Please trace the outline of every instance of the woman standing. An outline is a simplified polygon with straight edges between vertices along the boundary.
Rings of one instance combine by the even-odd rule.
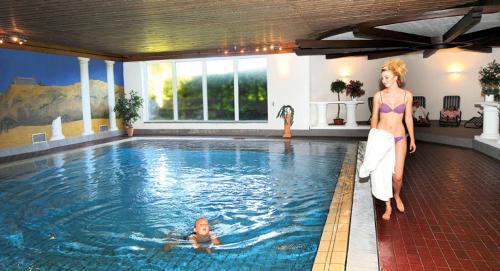
[[[374,95],[372,116],[371,121],[371,128],[374,128],[387,131],[394,136],[395,150],[395,163],[394,172],[392,176],[392,182],[396,207],[400,212],[404,212],[404,205],[400,195],[403,179],[404,165],[407,149],[405,130],[403,123],[403,119],[405,120],[410,139],[410,153],[415,152],[416,148],[414,134],[414,130],[412,114],[412,102],[413,100],[412,93],[402,88],[407,70],[406,65],[401,59],[394,59],[384,63],[381,68],[381,80],[385,88]],[[389,221],[392,211],[391,202],[390,198],[386,203],[386,209],[382,218]]]

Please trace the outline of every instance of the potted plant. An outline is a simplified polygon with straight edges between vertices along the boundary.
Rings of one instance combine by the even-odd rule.
[[[499,94],[500,84],[500,64],[494,60],[483,67],[479,71],[479,81],[481,85],[482,90],[482,94],[485,95],[485,101],[490,102],[494,101],[494,96]]]
[[[284,121],[284,129],[283,138],[291,138],[291,129],[290,129],[293,124],[294,118],[294,109],[292,106],[288,105],[283,105],[278,112],[276,118],[282,118]]]
[[[362,88],[363,84],[361,81],[357,80],[350,80],[348,84],[346,86],[346,95],[351,97],[352,100],[356,100],[359,97],[363,96],[365,93],[365,92]]]
[[[128,136],[133,136],[133,123],[138,120],[140,116],[139,111],[143,104],[143,100],[136,92],[132,90],[129,94],[130,98],[128,98],[124,95],[120,96],[117,101],[116,106],[115,104],[114,110],[117,114],[118,117],[122,119],[124,126],[126,127]]]
[[[346,87],[346,83],[339,79],[331,83],[331,89],[332,93],[337,93],[338,99],[339,102],[340,100],[340,94],[341,92],[342,94]],[[337,116],[334,120],[334,125],[342,125],[344,124],[344,120],[340,118],[340,104],[337,104],[338,109],[337,112]]]

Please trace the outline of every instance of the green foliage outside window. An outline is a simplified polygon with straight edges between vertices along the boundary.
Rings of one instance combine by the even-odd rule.
[[[239,116],[240,120],[268,120],[267,107],[267,74],[265,70],[258,70],[260,71],[239,72]]]
[[[267,120],[267,73],[265,69],[258,70],[240,71],[238,75],[239,99],[239,120]],[[208,120],[234,120],[234,77],[233,73],[207,75]],[[178,78],[177,86],[178,92],[178,120],[203,120],[203,107],[202,76],[193,76],[191,77]],[[148,89],[149,114],[151,120],[173,120],[173,99],[172,78],[169,76],[162,76],[165,78],[162,82],[163,94],[159,93],[152,89],[152,82]],[[154,81],[150,69],[150,82]],[[157,96],[162,94],[162,98]]]

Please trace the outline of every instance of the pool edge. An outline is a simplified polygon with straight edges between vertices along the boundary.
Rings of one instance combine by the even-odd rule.
[[[349,145],[348,149],[345,155],[341,170],[337,182],[334,194],[331,202],[329,212],[322,233],[318,248],[312,268],[313,271],[326,270],[345,270],[347,258],[348,243],[354,190],[354,185],[356,170],[356,165],[358,149],[358,144],[354,143]]]

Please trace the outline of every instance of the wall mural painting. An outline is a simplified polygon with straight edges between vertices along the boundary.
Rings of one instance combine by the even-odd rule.
[[[69,137],[79,136],[83,131],[80,80],[80,66],[76,57],[58,55],[6,49],[0,49],[0,148],[11,147],[28,144],[32,144],[32,134],[45,133],[47,141],[51,136],[51,124],[53,120],[60,116],[62,121],[62,128],[64,136]],[[102,62],[104,67],[104,81],[102,78],[100,65],[95,68],[91,63],[89,66],[92,119],[94,132],[99,132],[99,125],[108,124],[106,69],[103,60],[91,60],[90,63],[97,62]],[[115,64],[115,96],[123,92],[123,66],[119,62]]]

